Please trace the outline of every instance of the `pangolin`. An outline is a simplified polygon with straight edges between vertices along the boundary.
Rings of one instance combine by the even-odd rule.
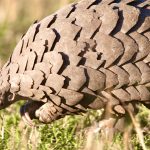
[[[0,78],[0,109],[6,108],[11,104],[21,99],[27,101],[21,108],[20,112],[24,121],[32,126],[32,119],[37,119],[44,123],[49,123],[63,117],[68,114],[77,114],[81,112],[86,112],[88,108],[95,110],[104,108],[104,113],[114,117],[119,120],[125,116],[129,110],[135,114],[137,110],[137,104],[141,103],[149,108],[150,104],[150,16],[150,0],[80,0],[82,1],[71,4],[38,22],[31,25],[26,34],[21,38],[9,59],[1,69]]]

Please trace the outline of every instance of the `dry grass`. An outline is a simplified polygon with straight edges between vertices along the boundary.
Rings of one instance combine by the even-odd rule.
[[[142,150],[146,150],[150,149],[150,133],[144,131],[145,128],[149,128],[149,120],[147,119],[147,115],[150,119],[150,114],[149,110],[142,106],[139,114],[135,117],[132,116],[134,121],[134,124],[138,124],[138,128],[134,128],[130,125],[128,125],[124,133],[118,133],[113,136],[113,130],[111,127],[107,128],[100,128],[98,121],[101,117],[102,111],[89,111],[88,113],[81,116],[67,116],[63,119],[61,119],[49,125],[45,125],[37,123],[36,122],[37,126],[32,128],[25,125],[22,120],[20,120],[19,112],[19,108],[20,104],[17,104],[6,110],[1,112],[0,127],[0,139],[1,137],[0,145],[0,149],[24,150],[50,150],[48,149],[57,150]],[[142,125],[141,121],[146,122]],[[139,128],[139,124],[141,125]]]

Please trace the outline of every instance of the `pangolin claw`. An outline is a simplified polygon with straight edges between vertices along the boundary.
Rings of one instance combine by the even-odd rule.
[[[27,104],[23,105],[25,106],[22,106],[20,110],[21,116],[23,120],[27,125],[31,126],[35,126],[35,125],[31,119],[28,111],[27,110]]]
[[[20,112],[22,118],[25,123],[30,126],[35,126],[35,124],[33,123],[32,119],[37,119],[40,117],[36,116],[36,111],[44,104],[42,102],[32,101],[28,101],[26,104],[21,107]]]

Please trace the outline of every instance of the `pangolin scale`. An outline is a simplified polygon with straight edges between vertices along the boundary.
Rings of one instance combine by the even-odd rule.
[[[0,108],[2,109],[21,99],[29,101],[21,108],[22,117],[28,124],[32,124],[31,119],[35,118],[44,123],[49,123],[68,114],[76,114],[80,112],[84,112],[88,109],[99,109],[103,108],[111,114],[122,119],[127,114],[127,108],[134,113],[136,112],[136,104],[141,103],[149,107],[150,105],[150,17],[150,0],[143,1],[137,0],[83,0],[79,2],[71,4],[42,20],[31,25],[26,34],[20,40],[6,64],[1,68],[0,83],[0,93],[1,97]]]

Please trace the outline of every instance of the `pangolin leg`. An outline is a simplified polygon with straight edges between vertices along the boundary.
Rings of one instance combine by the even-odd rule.
[[[36,110],[35,114],[38,119],[39,117],[39,121],[46,124],[51,122],[62,117],[63,115],[62,110],[63,112],[63,109],[57,106],[53,103],[50,101],[46,102],[48,103],[43,104],[40,108]]]
[[[124,136],[130,128],[132,124],[132,118],[130,116],[129,111],[134,117],[136,113],[137,115],[138,110],[138,106],[133,103],[129,103],[122,106],[120,105],[119,104],[114,106],[115,105],[107,105],[104,112],[103,112],[101,120],[98,124],[97,132],[101,132],[103,136],[104,135],[108,142],[113,140],[113,138],[118,131],[124,134]]]

